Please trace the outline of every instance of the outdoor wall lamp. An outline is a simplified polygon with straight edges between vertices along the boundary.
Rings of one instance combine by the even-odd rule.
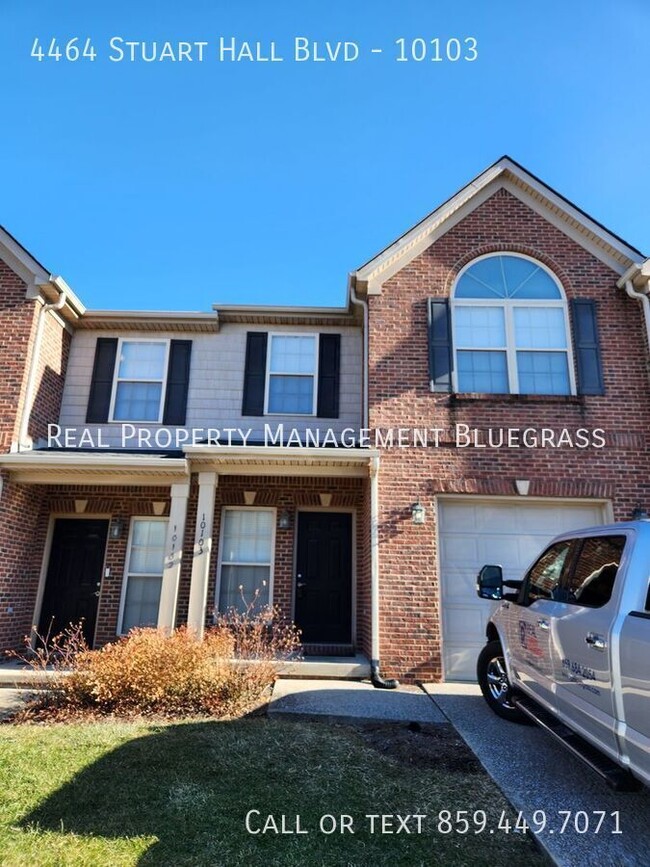
[[[124,522],[121,518],[116,518],[111,520],[109,534],[111,539],[119,539],[122,535],[124,527]]]
[[[638,505],[633,511],[632,516],[632,520],[643,520],[648,518],[648,513],[646,509]]]
[[[279,519],[278,525],[280,529],[285,530],[289,529],[291,525],[291,517],[289,511],[285,509],[281,513]]]
[[[412,520],[413,524],[417,525],[421,525],[425,523],[426,519],[426,511],[424,506],[418,500],[411,508]]]

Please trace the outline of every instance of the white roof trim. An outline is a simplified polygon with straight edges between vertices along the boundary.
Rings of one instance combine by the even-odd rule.
[[[643,258],[640,253],[626,244],[508,158],[504,157],[477,177],[419,223],[355,272],[353,276],[362,289],[365,285],[368,294],[380,294],[383,283],[396,273],[501,187],[505,187],[618,273],[622,274],[632,264]]]
[[[0,226],[0,256],[15,273],[30,287],[36,284],[47,283],[50,279],[50,274],[37,260],[32,257],[24,247],[4,229]]]

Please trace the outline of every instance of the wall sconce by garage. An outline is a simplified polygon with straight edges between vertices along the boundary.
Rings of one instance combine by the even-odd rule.
[[[632,520],[644,520],[649,518],[648,513],[646,509],[638,505],[633,511],[632,516]]]
[[[411,508],[412,522],[416,525],[421,525],[425,524],[426,518],[426,511],[424,506],[418,500]]]
[[[291,523],[291,518],[290,514],[288,510],[284,509],[280,514],[278,525],[280,529],[285,530],[290,529]]]
[[[121,538],[123,532],[124,526],[124,522],[121,518],[116,518],[111,520],[109,534],[111,539],[117,539]]]

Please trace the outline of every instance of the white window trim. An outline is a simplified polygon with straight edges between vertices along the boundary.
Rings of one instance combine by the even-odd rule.
[[[140,423],[161,424],[163,419],[165,399],[167,386],[170,346],[171,340],[167,338],[158,339],[126,338],[119,337],[118,342],[109,413],[109,421],[119,423]],[[161,381],[161,396],[157,420],[152,420],[132,418],[128,419],[114,419],[114,413],[118,382],[158,382]],[[125,343],[165,344],[165,353],[163,365],[163,380],[143,379],[128,379],[119,377],[119,371],[122,348]]]
[[[313,417],[317,416],[318,383],[319,369],[319,333],[313,332],[269,332],[268,337],[265,382],[264,415],[273,416],[290,416]],[[291,413],[270,412],[268,408],[270,389],[272,342],[274,337],[314,337],[314,374],[309,374],[290,372],[285,373],[274,371],[273,376],[300,376],[313,378],[314,387],[313,392],[312,411],[308,413],[295,412]]]
[[[455,278],[450,306],[453,353],[452,390],[458,394],[458,351],[506,352],[506,357],[509,395],[524,394],[519,389],[517,361],[517,351],[565,353],[567,360],[569,383],[569,395],[577,395],[574,355],[569,317],[569,308],[564,288],[554,273],[538,260],[526,255],[505,250],[476,257],[464,266]],[[479,261],[496,256],[511,256],[529,261],[544,271],[555,283],[561,295],[561,299],[527,299],[491,298],[455,299],[455,291],[464,272]],[[514,329],[514,311],[516,307],[562,308],[564,315],[566,348],[534,348],[516,347]],[[455,336],[455,311],[457,307],[496,307],[504,310],[504,319],[506,347],[483,347],[456,345]],[[550,396],[560,397],[563,395],[551,394]]]
[[[126,634],[123,630],[124,611],[127,591],[128,580],[130,576],[129,568],[135,521],[144,520],[151,522],[161,522],[168,523],[170,518],[145,515],[135,515],[130,517],[129,522],[129,531],[124,565],[122,585],[120,599],[118,618],[118,624],[116,632],[117,636],[122,636]],[[134,573],[139,577],[159,577],[157,573]],[[163,572],[161,571],[160,576],[162,581]]]
[[[266,512],[272,513],[273,519],[271,542],[271,560],[269,564],[269,606],[273,605],[275,559],[277,521],[277,509],[273,507],[235,506],[223,506],[221,513],[217,567],[214,603],[214,610],[220,615],[219,605],[223,562],[223,553],[225,517],[226,512],[233,511]],[[251,563],[236,561],[226,561],[225,565],[246,566],[266,566],[266,563]]]

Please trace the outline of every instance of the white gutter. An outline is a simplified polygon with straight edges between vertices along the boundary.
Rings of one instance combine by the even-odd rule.
[[[642,264],[636,264],[630,267],[617,282],[617,287],[621,288],[625,288],[626,294],[631,298],[640,302],[643,309],[647,343],[650,352],[650,299],[648,295],[649,288],[650,274],[648,268],[649,260]],[[644,290],[640,291],[636,289],[633,282],[637,277],[641,277],[643,281]]]
[[[48,312],[61,310],[67,301],[67,291],[60,291],[60,295],[55,302],[43,304],[39,311],[34,339],[32,346],[29,370],[26,386],[22,413],[18,436],[18,451],[22,450],[23,446],[30,448],[32,444],[27,442],[29,434],[29,422],[33,406],[37,372],[45,320]],[[51,281],[56,285],[55,280]]]
[[[353,283],[352,275],[350,275],[349,284],[350,299],[353,304],[361,307],[363,312],[363,333],[362,337],[363,347],[363,362],[362,366],[363,374],[362,422],[362,427],[367,428],[369,424],[369,393],[368,389],[369,371],[369,314],[367,301],[359,298],[356,293]]]

